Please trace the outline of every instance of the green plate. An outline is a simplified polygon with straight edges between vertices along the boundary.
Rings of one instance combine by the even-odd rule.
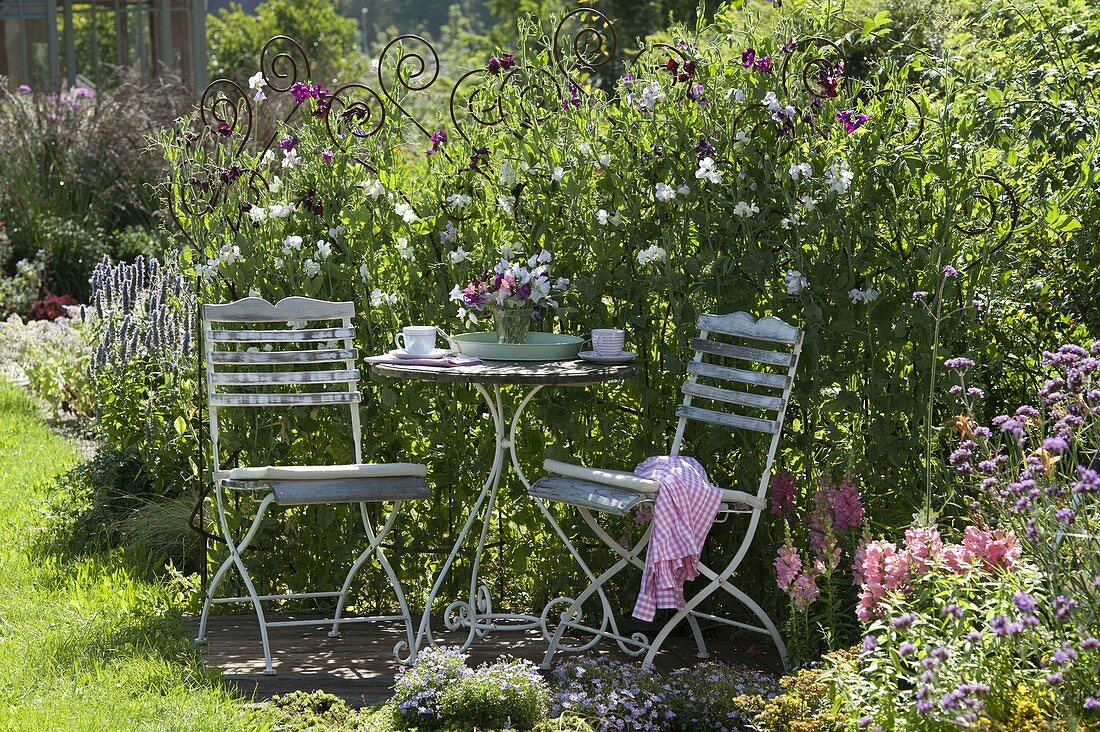
[[[532,331],[528,335],[528,342],[521,344],[503,344],[497,342],[498,335],[494,332],[482,332],[458,334],[453,337],[461,354],[488,360],[521,361],[548,361],[576,359],[584,340],[579,337]]]

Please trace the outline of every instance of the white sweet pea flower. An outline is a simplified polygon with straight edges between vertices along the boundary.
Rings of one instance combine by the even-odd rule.
[[[641,93],[636,95],[632,92],[627,95],[627,102],[633,105],[642,111],[650,111],[655,108],[658,102],[666,98],[659,82],[652,81],[642,89]]]
[[[831,191],[839,195],[846,193],[850,187],[855,175],[848,168],[848,162],[842,159],[832,164],[825,174],[825,184]]]
[[[599,209],[596,214],[597,222],[601,225],[605,226],[609,224],[610,218],[610,214],[604,209]]]
[[[274,267],[277,269],[282,269],[284,265],[284,260],[280,257],[276,257],[273,261]]]
[[[301,162],[301,158],[298,154],[296,148],[291,148],[291,149],[283,151],[283,159],[280,165],[284,168],[294,168]]]
[[[359,268],[359,272],[361,279],[365,282],[369,281],[369,276],[370,270],[368,264],[364,262]]]
[[[283,241],[283,249],[284,253],[288,253],[291,251],[300,249],[303,243],[303,237],[296,235],[288,235]]]
[[[386,193],[386,189],[385,188],[379,179],[370,179],[362,181],[358,186],[362,188],[366,195],[374,199],[376,199]]]
[[[346,232],[346,226],[340,225],[329,229],[327,233],[330,238],[335,239],[342,235],[345,230]]]
[[[813,173],[812,166],[808,163],[803,162],[803,163],[792,164],[789,169],[789,176],[793,181],[797,181],[801,179],[807,179],[811,177]]]
[[[537,261],[539,264],[543,264],[551,262],[554,256],[546,249],[542,249],[537,257]]]
[[[751,203],[743,201],[739,201],[734,208],[734,214],[742,218],[750,217],[760,211],[755,201]]]
[[[711,183],[716,185],[721,184],[723,180],[722,173],[716,169],[714,160],[709,156],[703,158],[700,162],[695,174],[696,179]]]
[[[271,193],[278,193],[282,189],[283,183],[282,179],[277,175],[273,175],[269,184],[268,188]]]
[[[570,279],[563,277],[559,277],[556,281],[553,288],[559,291],[564,291],[568,289],[570,283]]]
[[[469,253],[460,245],[456,250],[449,253],[449,257],[452,263],[457,264],[465,261],[469,257]]]
[[[330,242],[323,240],[319,240],[316,244],[317,255],[320,260],[326,260],[331,255],[332,245]]]
[[[372,73],[377,72],[380,66],[380,59],[375,58],[370,61],[370,69]]]
[[[416,222],[419,218],[418,216],[411,206],[403,201],[401,201],[394,205],[394,213],[402,218],[404,222],[410,224]]]
[[[654,262],[660,262],[667,261],[667,251],[657,245],[652,245],[646,249],[639,252],[637,256],[638,263],[642,266],[646,266]]]
[[[309,276],[313,277],[320,273],[321,268],[319,263],[311,259],[307,259],[303,264],[303,271]]]
[[[398,302],[398,298],[396,294],[382,292],[379,288],[373,288],[371,294],[371,304],[373,308],[378,308],[385,304],[392,305],[396,304]]]
[[[470,204],[472,200],[470,196],[460,193],[454,193],[446,198],[446,202],[449,208],[456,210],[460,210]]]
[[[560,166],[556,166],[553,171],[551,177],[556,182],[561,182],[565,174],[565,170]]]
[[[800,272],[796,270],[788,270],[784,277],[784,283],[788,294],[794,295],[799,293],[808,286],[808,279]]]
[[[591,155],[592,151],[591,145],[587,141],[580,144],[578,149],[581,155],[587,157]]]
[[[600,165],[600,167],[604,168],[608,167],[611,161],[611,155],[607,153],[604,153],[599,156],[598,160]]]
[[[248,79],[249,89],[255,90],[262,89],[264,85],[265,81],[262,69]]]
[[[853,288],[848,294],[851,302],[854,304],[863,304],[868,303],[876,299],[879,293],[875,290],[871,288],[863,290]]]
[[[745,100],[746,96],[745,92],[741,89],[737,88],[732,88],[726,92],[726,98],[728,99],[732,97],[736,102],[742,102]]]
[[[735,143],[739,145],[743,145],[747,144],[750,140],[749,136],[746,130],[741,129],[737,131],[734,137]]]
[[[677,192],[665,183],[657,183],[655,187],[655,196],[658,201],[663,202],[670,202],[674,200]]]
[[[261,158],[261,165],[266,165],[272,162],[275,158],[275,154],[272,150],[268,149],[264,153]]]
[[[509,162],[504,162],[501,166],[498,180],[500,185],[504,188],[511,190],[518,182],[518,175],[516,171]]]
[[[522,244],[518,242],[502,244],[499,248],[499,252],[503,260],[510,260],[514,257],[522,257]]]
[[[396,241],[396,245],[397,251],[400,257],[411,260],[415,255],[414,251],[407,238],[403,237],[399,237]]]
[[[510,216],[514,210],[514,203],[508,196],[499,196],[497,200],[498,203],[504,212]]]
[[[690,194],[691,190],[686,184],[681,184],[676,188],[676,193],[682,196],[686,196]]]
[[[222,246],[219,252],[219,260],[228,265],[234,264],[241,256],[240,248],[236,245],[231,245],[227,244]]]
[[[269,217],[274,218],[288,218],[294,210],[292,206],[285,204],[274,204],[268,208]]]
[[[818,201],[814,197],[810,196],[806,196],[799,199],[807,211],[812,211],[816,208]]]
[[[267,210],[261,206],[253,205],[247,213],[252,222],[259,224],[267,220],[268,214]]]

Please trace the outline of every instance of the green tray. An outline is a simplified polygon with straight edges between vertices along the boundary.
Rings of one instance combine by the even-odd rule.
[[[498,335],[494,332],[461,333],[453,337],[461,354],[487,360],[522,361],[551,361],[576,359],[584,340],[579,337],[540,332],[530,332],[526,344],[503,344],[497,342]]]

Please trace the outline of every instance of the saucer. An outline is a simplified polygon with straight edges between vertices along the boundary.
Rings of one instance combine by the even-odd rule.
[[[627,363],[637,358],[637,353],[624,351],[614,355],[599,355],[592,351],[579,351],[578,357],[586,361],[599,364],[616,364]]]
[[[403,349],[397,349],[389,351],[388,355],[392,356],[399,359],[427,359],[436,360],[444,358],[450,354],[449,349],[437,348],[426,354],[411,354]]]

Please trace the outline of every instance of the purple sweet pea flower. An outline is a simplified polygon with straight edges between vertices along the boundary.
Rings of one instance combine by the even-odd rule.
[[[332,163],[334,158],[334,151],[331,149],[327,149],[322,152],[322,158],[325,163]]]
[[[867,115],[856,110],[843,110],[835,115],[835,119],[843,123],[848,134],[852,134],[866,123],[869,118]]]

